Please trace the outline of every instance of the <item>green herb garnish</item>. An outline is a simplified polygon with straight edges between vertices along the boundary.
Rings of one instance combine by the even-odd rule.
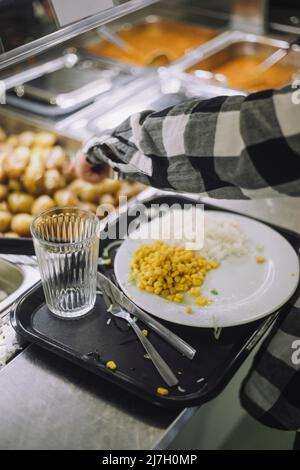
[[[210,291],[211,293],[211,294],[215,295],[219,295],[219,292],[215,289],[214,289]]]

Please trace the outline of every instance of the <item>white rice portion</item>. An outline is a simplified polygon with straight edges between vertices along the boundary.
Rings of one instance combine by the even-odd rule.
[[[242,231],[238,220],[233,217],[228,218],[214,217],[208,214],[205,218],[205,233],[204,246],[199,252],[200,255],[208,259],[221,262],[225,259],[232,257],[241,257],[250,254],[251,250],[250,244],[245,235]]]
[[[192,208],[187,210],[177,209],[171,210],[167,212],[160,217],[155,217],[148,223],[142,224],[140,228],[130,237],[136,239],[153,240],[161,240],[171,245],[175,245],[189,248],[189,243],[198,243],[202,248],[198,250],[194,248],[195,252],[209,260],[222,261],[231,257],[241,257],[251,253],[251,248],[246,236],[243,232],[237,219],[228,216],[222,217],[218,215],[208,215],[200,208]]]

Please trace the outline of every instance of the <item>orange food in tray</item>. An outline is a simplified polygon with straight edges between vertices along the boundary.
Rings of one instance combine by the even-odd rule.
[[[127,54],[106,40],[102,40],[88,45],[87,49],[89,52],[125,62],[135,65],[151,65],[153,58],[158,55],[163,54],[167,56],[170,63],[182,57],[188,50],[199,46],[216,36],[216,31],[212,29],[184,23],[179,23],[172,21],[156,21],[158,22],[141,23],[119,31],[118,35],[126,41],[130,47]]]
[[[266,58],[259,56],[237,56],[218,66],[210,68],[209,71],[215,74],[221,74],[226,77],[230,88],[238,89],[250,92],[258,91],[271,88],[277,88],[283,86],[291,81],[296,70],[295,68],[289,65],[278,63],[262,73],[257,70],[257,68]],[[195,65],[188,70],[189,73],[201,69],[201,63],[196,65]]]

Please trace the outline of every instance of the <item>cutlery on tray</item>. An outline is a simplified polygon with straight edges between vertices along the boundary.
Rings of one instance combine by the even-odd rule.
[[[115,302],[130,314],[142,321],[150,328],[178,351],[188,358],[193,359],[196,353],[196,350],[181,338],[167,328],[137,306],[108,278],[100,272],[97,273],[98,288],[103,292],[105,290],[112,293]]]
[[[179,382],[178,379],[164,360],[143,333],[138,326],[136,322],[136,318],[134,318],[127,312],[120,307],[116,302],[114,298],[113,293],[109,290],[109,286],[107,284],[102,290],[103,298],[107,308],[107,311],[115,317],[120,318],[124,320],[128,323],[135,333],[147,353],[153,364],[163,379],[169,387],[177,386]]]

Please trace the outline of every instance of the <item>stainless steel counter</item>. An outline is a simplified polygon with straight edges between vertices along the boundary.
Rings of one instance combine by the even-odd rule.
[[[166,448],[195,412],[196,408],[185,410],[167,410],[147,403],[97,378],[68,362],[46,352],[35,346],[30,346],[0,372],[0,414],[1,418],[0,437],[0,449],[84,449],[99,450],[116,449],[120,450],[162,448]]]

